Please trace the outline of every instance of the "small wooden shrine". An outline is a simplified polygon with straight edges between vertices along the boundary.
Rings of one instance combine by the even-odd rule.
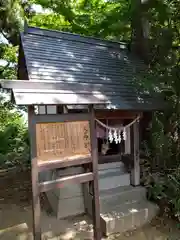
[[[120,161],[124,155],[130,155],[131,168],[130,170],[131,180],[130,184],[136,186],[140,185],[139,148],[139,122],[144,112],[158,109],[158,102],[149,95],[138,93],[132,83],[135,76],[141,70],[142,62],[129,52],[125,44],[113,42],[61,32],[29,27],[20,36],[18,75],[19,80],[7,80],[1,81],[2,88],[12,89],[12,100],[18,105],[28,106],[28,119],[31,144],[32,182],[33,198],[34,236],[36,240],[41,239],[40,215],[40,193],[56,188],[62,188],[66,182],[72,183],[85,184],[92,193],[94,233],[94,239],[101,240],[101,233],[98,178],[98,164],[116,161]],[[82,173],[43,182],[39,182],[39,173],[49,170],[65,168],[81,165],[85,169]],[[48,107],[56,111],[48,113]],[[40,111],[43,106],[45,111]]]

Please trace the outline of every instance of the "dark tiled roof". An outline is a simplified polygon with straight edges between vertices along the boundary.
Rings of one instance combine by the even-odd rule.
[[[72,99],[72,103],[80,103],[84,104],[88,102],[96,103],[96,97],[98,102],[101,98],[103,103],[107,103],[119,109],[153,109],[157,104],[154,105],[152,97],[142,95],[137,89],[135,81],[141,72],[144,71],[144,64],[129,52],[125,44],[97,39],[90,37],[86,37],[74,34],[61,32],[29,27],[26,33],[21,34],[21,40],[24,52],[28,73],[29,81],[39,81],[43,84],[44,81],[56,81],[59,83],[53,85],[55,91],[64,90]],[[44,104],[47,92],[45,89],[42,95],[42,88],[41,91],[41,99]],[[73,94],[77,96],[81,96],[77,102],[73,102]],[[38,88],[36,88],[36,97],[38,93]],[[59,102],[61,102],[60,98],[61,93],[59,93]],[[91,96],[95,97],[93,101]]]

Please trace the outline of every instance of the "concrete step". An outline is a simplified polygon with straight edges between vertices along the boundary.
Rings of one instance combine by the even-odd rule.
[[[159,209],[158,210],[158,206],[146,200],[143,201],[141,201],[133,203],[127,203],[119,205],[114,206],[116,205],[110,204],[105,206],[101,208],[101,225],[103,233],[103,234],[107,236],[113,233],[119,233],[123,232],[128,231],[141,226],[147,223],[153,219],[157,214]]]
[[[116,173],[120,175],[127,173],[125,170],[126,169],[114,168],[108,168],[110,169],[99,170],[98,172],[99,176],[103,176],[105,174],[110,174],[113,173],[111,174]]]
[[[142,200],[146,200],[146,188],[139,186],[135,187],[131,186],[123,186],[119,187],[106,190],[100,191],[100,206],[103,207],[110,204],[117,205],[128,203],[133,203]]]
[[[122,186],[129,186],[130,184],[130,174],[128,173],[120,173],[117,171],[105,172],[107,171],[99,171],[99,187],[100,191],[114,188]]]
[[[146,188],[140,186],[136,187],[129,186],[125,186],[123,187],[119,187],[111,189],[100,191],[100,210],[104,211],[102,210],[108,208],[109,208],[110,205],[117,206],[128,203],[133,203],[146,200]],[[86,201],[88,202],[87,206],[87,210],[90,215],[92,215],[92,197],[90,194]]]
[[[104,170],[116,169],[117,170],[123,173],[125,172],[125,167],[123,163],[124,162],[122,162],[118,161],[120,162],[116,162],[110,163],[100,164],[98,165],[98,169],[99,171]]]

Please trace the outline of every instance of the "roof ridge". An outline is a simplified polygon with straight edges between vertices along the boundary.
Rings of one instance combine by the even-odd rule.
[[[114,41],[110,40],[106,40],[104,39],[98,38],[91,36],[85,36],[78,34],[74,33],[48,29],[37,27],[32,26],[28,26],[24,32],[24,34],[29,34],[43,36],[54,38],[63,38],[67,40],[81,42],[98,45],[100,45],[123,49],[127,49],[127,43],[123,42]]]

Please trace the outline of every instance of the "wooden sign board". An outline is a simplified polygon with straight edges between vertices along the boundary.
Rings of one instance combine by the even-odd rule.
[[[80,157],[88,155],[90,156],[90,130],[88,121],[77,121],[79,122],[74,122],[40,123],[36,124],[36,144],[37,156],[39,160],[45,161],[49,161],[57,159],[75,157]]]

